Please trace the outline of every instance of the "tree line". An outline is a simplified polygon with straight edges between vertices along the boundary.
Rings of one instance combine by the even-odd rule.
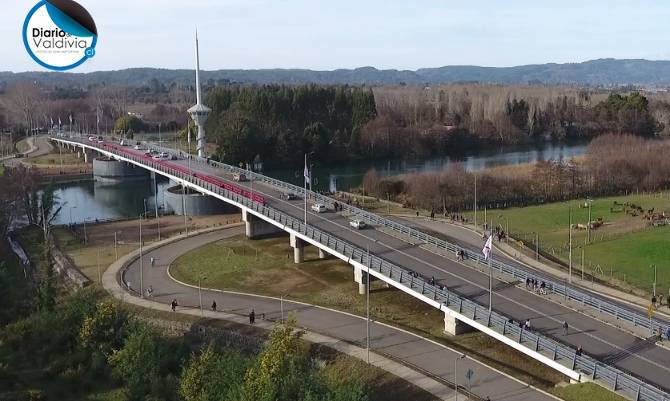
[[[323,86],[311,85],[301,86],[267,85],[263,86],[228,86],[212,88],[206,98],[206,104],[213,109],[207,124],[208,137],[218,145],[215,157],[229,163],[251,162],[258,155],[261,160],[273,165],[301,163],[303,154],[310,154],[313,159],[325,163],[361,157],[360,137],[363,126],[377,115],[373,92],[369,89],[341,86]]]
[[[439,212],[451,213],[473,209],[475,200],[475,185],[476,181],[478,207],[499,208],[531,205],[594,196],[618,195],[636,191],[654,191],[670,188],[670,160],[666,157],[670,149],[670,142],[643,138],[631,135],[606,134],[593,140],[582,158],[554,161],[544,161],[529,165],[499,167],[478,172],[468,172],[460,164],[440,172],[428,172],[389,177],[382,177],[374,170],[368,171],[362,180],[365,192],[381,198],[388,197],[410,207],[418,207]]]
[[[0,367],[0,398],[9,401],[56,399],[86,399],[90,394],[117,393],[116,399],[139,400],[228,401],[330,401],[334,400],[363,401],[368,399],[370,377],[360,364],[345,363],[347,375],[341,374],[342,363],[318,354],[303,341],[292,320],[273,329],[258,351],[244,350],[227,346],[215,339],[206,341],[192,336],[167,336],[164,331],[138,317],[130,310],[98,290],[87,288],[63,297],[51,311],[40,310],[6,325],[0,329],[0,354],[3,362]]]

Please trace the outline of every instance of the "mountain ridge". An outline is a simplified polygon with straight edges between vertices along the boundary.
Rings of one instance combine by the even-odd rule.
[[[232,82],[250,84],[268,84],[272,83],[293,84],[315,83],[320,84],[383,85],[424,85],[472,82],[494,84],[524,84],[606,86],[638,85],[643,86],[670,86],[670,60],[622,59],[605,58],[573,63],[556,63],[532,64],[509,67],[494,67],[470,65],[452,65],[422,68],[415,70],[382,69],[366,66],[350,69],[319,70],[303,69],[225,69],[202,71],[202,80],[211,84]],[[36,81],[48,85],[85,87],[91,85],[128,85],[137,86],[146,85],[153,77],[163,84],[191,85],[194,71],[187,69],[172,69],[145,67],[124,69],[83,73],[30,71],[26,72],[0,72],[0,82],[9,83],[23,80]]]

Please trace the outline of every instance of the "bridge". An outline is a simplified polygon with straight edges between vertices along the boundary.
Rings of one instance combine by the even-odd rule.
[[[489,266],[476,253],[465,250],[468,263],[456,259],[457,246],[408,227],[397,222],[342,203],[342,211],[335,212],[333,199],[269,177],[199,157],[176,160],[156,160],[142,152],[109,141],[93,142],[77,138],[52,137],[53,142],[88,153],[92,152],[140,167],[164,176],[186,187],[238,207],[242,211],[247,236],[252,237],[283,231],[289,234],[295,262],[301,263],[305,246],[317,246],[321,257],[332,255],[351,265],[361,293],[365,292],[367,274],[443,312],[445,332],[456,335],[471,329],[478,330],[576,381],[593,381],[633,400],[670,401],[670,384],[666,379],[670,371],[670,351],[650,340],[637,337],[595,318],[509,283],[524,282],[528,277],[546,281],[548,290],[600,313],[649,330],[666,330],[668,323],[612,301],[539,275],[535,272],[496,261]],[[326,204],[330,210],[324,213],[305,212],[302,199],[288,200],[283,195],[288,192],[305,197],[310,201]],[[351,230],[348,219],[354,217],[368,222],[371,227],[365,230]],[[489,309],[489,269],[494,270],[498,278],[493,279],[492,305]],[[563,336],[562,321],[569,321],[571,333]],[[244,174],[250,179],[246,182],[235,182],[234,174]],[[517,323],[531,319],[532,327],[529,331]],[[161,148],[166,152],[178,155],[177,149]]]

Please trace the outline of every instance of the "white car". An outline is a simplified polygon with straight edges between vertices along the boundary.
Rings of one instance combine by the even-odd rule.
[[[357,219],[350,221],[350,226],[356,229],[363,229],[366,227],[366,223],[364,221]]]
[[[314,204],[311,206],[311,210],[318,213],[326,212],[327,209],[325,205],[320,203],[316,203],[318,204]]]

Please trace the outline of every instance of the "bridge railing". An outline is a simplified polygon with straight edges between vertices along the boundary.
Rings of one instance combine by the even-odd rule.
[[[184,173],[182,169],[174,169],[161,164],[93,144],[85,144],[105,152],[112,153],[179,179],[237,203],[289,228],[336,252],[341,254],[369,268],[371,274],[385,277],[391,281],[403,286],[418,295],[431,299],[437,303],[494,331],[498,334],[513,340],[528,349],[541,353],[555,361],[598,382],[602,385],[615,391],[623,391],[631,398],[642,401],[670,401],[670,395],[663,390],[643,381],[620,369],[600,362],[587,355],[580,355],[572,348],[533,331],[525,329],[508,318],[473,301],[462,297],[446,288],[430,284],[425,278],[416,275],[412,272],[365,251],[337,237],[305,224],[302,220],[294,218],[282,212]],[[418,239],[423,238],[418,231],[388,220],[391,224],[400,226],[398,230]],[[283,182],[285,188],[301,194],[302,189]],[[282,182],[255,173],[252,179],[268,178],[267,182],[274,185],[273,181]],[[315,193],[310,194],[319,200],[333,202],[331,199]],[[232,172],[248,172],[231,166],[223,165]],[[354,211],[360,211],[359,218],[365,218],[367,212],[354,208]],[[197,161],[202,164],[208,161]]]

